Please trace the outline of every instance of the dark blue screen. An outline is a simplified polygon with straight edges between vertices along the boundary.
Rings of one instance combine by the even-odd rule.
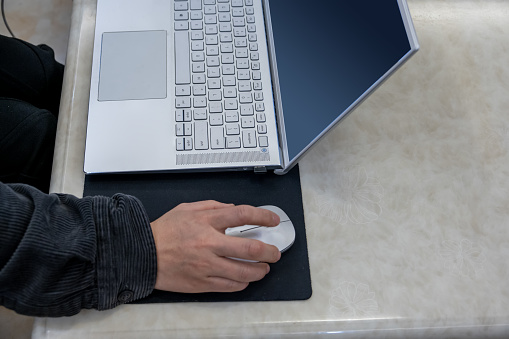
[[[301,151],[404,56],[410,51],[410,46],[397,0],[335,0],[321,1],[287,0],[273,0],[269,2],[280,86],[290,159],[294,158]]]

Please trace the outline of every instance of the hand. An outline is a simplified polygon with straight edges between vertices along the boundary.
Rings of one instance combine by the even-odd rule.
[[[186,293],[215,292],[233,292],[245,289],[250,282],[262,279],[270,270],[268,263],[277,262],[282,255],[276,247],[256,240],[231,237],[224,234],[226,228],[248,224],[267,226],[277,226],[280,218],[275,214],[267,210],[244,205],[238,206],[211,201],[203,201],[194,203],[181,204],[165,214],[151,224],[156,246],[157,260],[157,268],[156,289]],[[252,260],[260,262],[244,262],[229,258],[236,258]]]

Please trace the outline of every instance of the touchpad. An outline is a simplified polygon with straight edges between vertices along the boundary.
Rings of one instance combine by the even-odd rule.
[[[159,99],[166,98],[167,92],[167,46],[167,36],[166,31],[142,31],[138,32],[119,32],[103,33],[102,38],[98,101],[104,101]]]

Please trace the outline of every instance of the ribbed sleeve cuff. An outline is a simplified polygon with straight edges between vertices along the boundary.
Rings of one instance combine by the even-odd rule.
[[[121,194],[117,194],[111,198],[101,197],[93,197],[93,204],[98,244],[96,265],[98,292],[98,310],[104,310],[145,297],[152,292],[156,280],[157,268],[156,249],[148,217],[140,201],[134,197]]]

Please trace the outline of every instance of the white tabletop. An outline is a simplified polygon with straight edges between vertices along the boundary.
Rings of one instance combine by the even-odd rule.
[[[74,338],[261,337],[281,337],[284,333],[303,338],[340,335],[346,338],[371,337],[509,337],[509,294],[507,286],[509,271],[509,53],[509,2],[492,0],[453,1],[433,0],[408,0],[422,49],[352,114],[322,141],[301,161],[300,166],[313,293],[309,300],[282,302],[189,303],[140,305],[125,305],[109,311],[86,310],[73,317],[35,320],[34,338]],[[83,154],[95,9],[95,0],[75,0],[71,35],[52,186],[52,190],[81,196],[83,185]]]

